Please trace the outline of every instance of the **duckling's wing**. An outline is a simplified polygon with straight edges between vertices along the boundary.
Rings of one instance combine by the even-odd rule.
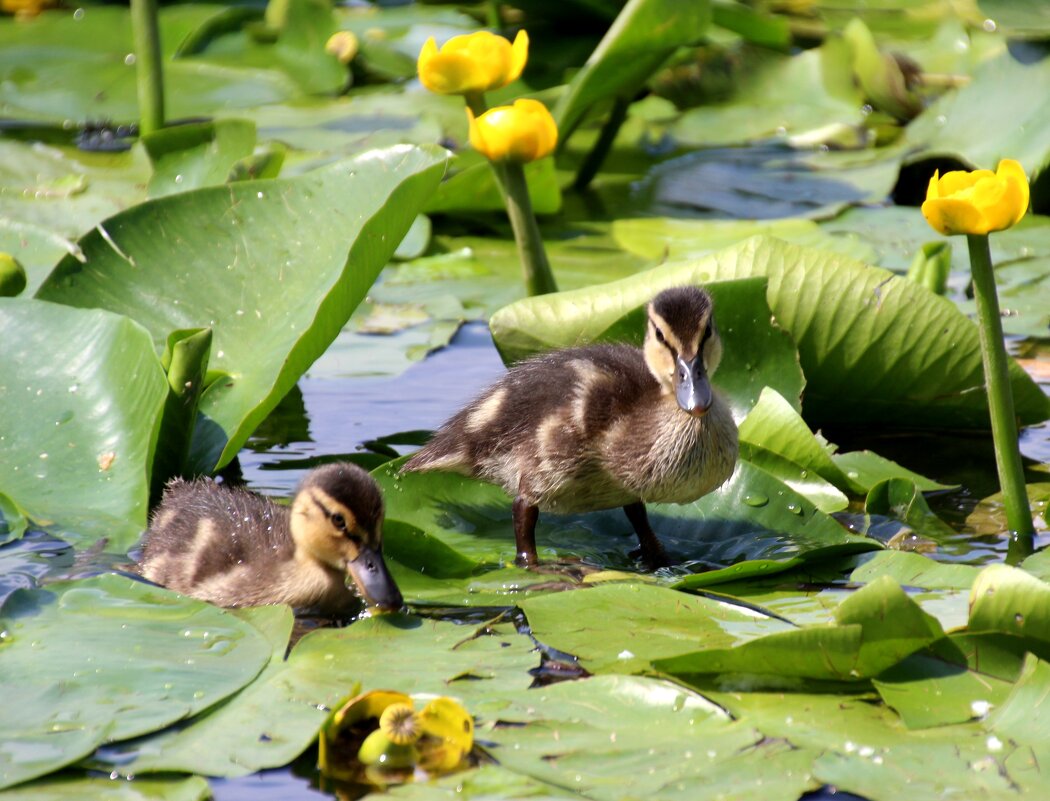
[[[287,524],[287,510],[262,497],[243,489],[233,489],[203,479],[192,481],[175,480],[166,487],[161,503],[154,513],[143,543],[142,572],[147,579],[187,593],[208,579],[228,572],[239,565],[249,564],[259,568],[290,557],[293,547]]]
[[[488,473],[493,460],[534,444],[538,435],[545,431],[571,432],[572,438],[585,440],[596,435],[613,419],[624,414],[626,409],[660,392],[658,385],[646,366],[640,350],[622,345],[599,345],[553,352],[519,363],[441,427],[430,441],[402,467],[408,471],[441,469],[476,476]],[[565,444],[577,448],[579,443]]]

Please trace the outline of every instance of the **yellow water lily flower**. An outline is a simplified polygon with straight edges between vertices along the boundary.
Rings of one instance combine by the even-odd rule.
[[[58,4],[58,0],[0,0],[0,11],[15,15],[20,18],[29,18],[37,16],[44,10],[56,7]]]
[[[417,66],[420,80],[427,89],[438,94],[460,94],[479,93],[503,87],[519,77],[527,61],[529,40],[526,31],[518,32],[513,44],[503,37],[484,31],[453,37],[439,49],[433,37],[426,41],[418,57]]]
[[[491,161],[509,161],[524,163],[540,159],[552,153],[557,143],[558,133],[555,121],[544,104],[533,99],[519,99],[511,106],[497,106],[476,118],[468,108],[470,144]]]
[[[357,55],[360,47],[358,38],[353,32],[348,31],[339,31],[331,35],[327,41],[325,47],[326,52],[334,56],[343,64],[349,64]]]
[[[944,235],[967,234],[985,234],[1006,229],[1020,221],[1028,208],[1030,191],[1028,180],[1022,167],[1016,160],[1002,159],[995,173],[985,169],[973,171],[951,171],[940,177],[937,171],[930,181],[922,212],[930,226]]]

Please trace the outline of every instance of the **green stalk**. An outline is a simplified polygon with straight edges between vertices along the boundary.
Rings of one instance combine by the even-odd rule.
[[[515,162],[505,162],[501,164],[493,164],[504,188],[507,211],[514,234],[529,296],[558,292],[557,286],[551,270],[538,224],[532,206],[523,166]]]
[[[164,126],[164,106],[162,60],[157,12],[157,0],[131,0],[131,15],[134,38],[139,108],[140,112],[139,131],[141,135],[146,135]]]
[[[519,258],[523,269],[526,286],[529,296],[558,292],[532,205],[523,166],[514,162],[490,162],[501,189],[516,242]],[[469,93],[464,96],[468,106],[476,118],[481,116],[488,108],[482,93]]]
[[[1014,561],[1032,552],[1034,528],[1025,485],[1023,469],[1018,442],[1018,432],[1008,371],[1008,363],[988,239],[987,235],[968,235],[967,240],[976,302],[996,461],[1008,526],[1012,533],[1008,561]]]
[[[608,154],[614,142],[619,131],[626,119],[630,103],[629,99],[622,97],[617,97],[609,116],[605,123],[595,144],[586,157],[578,171],[573,184],[573,188],[578,191],[584,190],[598,173]]]

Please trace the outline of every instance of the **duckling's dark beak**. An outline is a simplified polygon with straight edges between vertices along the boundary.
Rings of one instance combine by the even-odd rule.
[[[673,384],[677,402],[681,409],[691,415],[699,417],[705,415],[713,401],[713,392],[703,362],[701,354],[697,354],[694,358],[687,360],[681,356],[677,358]]]
[[[347,563],[348,571],[364,600],[370,605],[384,611],[396,611],[403,606],[403,597],[385,563],[381,549],[362,548],[357,558]]]

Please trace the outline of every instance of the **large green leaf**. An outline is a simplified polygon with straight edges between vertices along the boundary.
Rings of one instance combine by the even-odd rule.
[[[949,564],[941,563],[920,554],[901,551],[885,550],[863,557],[863,562],[849,575],[852,582],[867,582],[882,576],[890,576],[903,586],[930,589],[961,589],[969,590],[980,571],[978,568],[964,564]]]
[[[125,153],[91,153],[63,147],[43,147],[5,139],[0,141],[0,216],[10,225],[27,225],[58,239],[59,253],[49,247],[46,252],[55,256],[47,260],[26,260],[31,292],[62,255],[79,253],[73,244],[61,241],[79,236],[102,220],[145,199],[145,187],[150,175],[150,166],[144,150],[136,147]],[[22,236],[16,228],[13,235]]]
[[[669,682],[640,677],[600,676],[534,689],[515,698],[500,712],[499,719],[511,725],[483,726],[484,736],[494,742],[491,752],[502,766],[560,787],[572,788],[583,797],[611,801],[627,798],[742,801],[760,796],[771,801],[793,801],[815,786],[807,769],[815,753],[787,747],[781,742],[765,741],[749,724],[729,721],[724,712],[696,693]]]
[[[1045,746],[1047,728],[1050,724],[1050,664],[1030,654],[1026,659],[1020,676],[1008,698],[994,711],[988,722],[989,728],[993,731],[1020,743]]]
[[[53,585],[47,590],[23,590],[12,595],[0,610],[5,637],[0,644],[6,691],[18,702],[1,705],[0,785],[5,787],[44,775],[83,758],[104,742],[141,735],[197,713],[237,691],[256,676],[270,657],[271,647],[257,629],[218,608],[115,575]]]
[[[979,574],[971,589],[970,621],[967,628],[973,633],[1002,633],[1020,637],[1029,642],[1031,646],[1045,648],[1050,644],[1050,586],[1023,570],[998,563],[988,567]]]
[[[724,101],[692,109],[682,114],[671,128],[672,136],[682,144],[694,147],[723,145],[730,146],[769,139],[777,135],[795,135],[832,125],[859,126],[864,117],[862,109],[864,98],[851,79],[848,53],[833,43],[792,55],[760,51],[734,83],[732,96]]]
[[[1028,65],[1022,64],[1006,54],[980,68],[967,86],[946,94],[928,108],[907,127],[905,136],[906,142],[924,148],[913,158],[946,157],[962,161],[974,167],[994,169],[1001,158],[1010,158],[1019,161],[1032,178],[1041,172],[1050,160],[1050,146],[1044,134],[1050,123],[1050,98],[1042,89],[1050,79],[1050,61],[1044,60]],[[988,120],[996,120],[994,135],[989,135]]]
[[[703,34],[710,20],[710,8],[707,0],[693,0],[685,4],[674,0],[628,0],[598,46],[580,71],[575,75],[553,111],[559,130],[560,140],[565,143],[590,109],[599,103],[618,97],[630,99],[658,67],[679,47],[697,42]]]
[[[93,766],[125,773],[183,771],[218,776],[242,776],[264,768],[284,766],[310,745],[329,711],[360,690],[383,689],[451,695],[462,699],[474,715],[488,704],[497,709],[500,699],[524,690],[532,680],[527,671],[538,663],[531,640],[504,627],[485,627],[476,631],[468,627],[404,616],[391,616],[362,620],[346,628],[317,630],[304,637],[284,660],[290,615],[269,633],[273,654],[266,669],[238,694],[180,728],[160,732],[105,752],[105,761],[95,760]]]
[[[898,713],[909,728],[919,729],[980,719],[1004,701],[1010,692],[1012,684],[1009,679],[996,674],[992,668],[996,661],[992,652],[998,645],[992,638],[984,638],[986,642],[976,642],[976,638],[964,636],[941,641],[930,650],[912,655],[883,673],[873,682],[883,700]],[[1006,652],[1019,667],[1020,657],[1014,653]]]
[[[876,676],[916,651],[943,637],[944,633],[936,619],[927,614],[903,592],[895,581],[887,577],[875,581],[848,597],[835,610],[835,626],[812,627],[766,635],[729,648],[714,648],[656,661],[656,668],[676,675],[739,674],[765,676],[767,682],[777,683],[785,678],[848,681]]]
[[[527,618],[531,632],[542,643],[578,657],[583,667],[591,672],[635,673],[647,670],[653,660],[695,651],[699,647],[728,647],[769,633],[793,629],[790,624],[752,609],[660,587],[634,583],[616,583],[582,591],[552,594],[518,603]]]
[[[156,197],[226,182],[235,163],[252,154],[256,141],[255,125],[245,120],[229,119],[162,128],[142,138],[142,142],[150,156],[154,168],[150,183],[150,196]]]
[[[337,335],[405,234],[421,206],[441,178],[445,151],[404,146],[364,153],[359,157],[295,179],[246,182],[159,198],[105,221],[79,242],[85,260],[65,258],[37,293],[39,297],[79,306],[101,306],[127,315],[147,326],[159,351],[172,330],[210,326],[214,332],[210,367],[225,374],[205,391],[198,407],[206,419],[196,427],[192,464],[205,473],[230,461],[254,429]]]
[[[141,779],[131,782],[103,777],[83,777],[71,775],[60,775],[31,782],[4,792],[4,801],[81,801],[87,798],[109,801],[207,801],[213,797],[206,780],[200,777]]]
[[[755,235],[767,235],[800,245],[828,250],[871,263],[875,250],[871,244],[856,237],[828,233],[824,226],[810,219],[798,218],[786,218],[769,220],[709,220],[660,217],[656,218],[618,219],[612,222],[612,233],[617,243],[625,249],[648,259],[676,261],[687,258],[696,258],[732,245]]]
[[[8,19],[0,27],[0,103],[6,114],[61,122],[71,119],[81,122],[107,120],[129,123],[138,120],[135,63],[131,21],[127,7],[89,6],[76,13],[51,11],[31,20],[15,23]],[[193,117],[226,108],[255,106],[286,100],[300,93],[293,81],[275,69],[249,69],[171,57],[185,36],[215,13],[214,7],[199,5],[167,7],[159,13],[164,59],[166,112],[169,119]]]
[[[777,321],[794,336],[807,382],[804,412],[811,423],[892,426],[900,428],[941,427],[987,428],[988,417],[977,327],[946,300],[888,272],[822,251],[806,249],[769,239],[757,238],[695,261],[668,265],[603,286],[522,300],[495,314],[490,327],[505,357],[516,359],[541,349],[595,338],[604,320],[643,303],[668,286],[764,275],[769,279],[767,298]],[[1010,369],[1017,414],[1025,424],[1050,417],[1050,401],[1015,362]],[[726,361],[755,358],[751,352],[733,352],[727,334]]]
[[[1,299],[0,310],[0,418],[9,422],[0,438],[0,488],[34,524],[78,544],[87,545],[102,537],[108,538],[110,550],[126,550],[146,526],[150,468],[167,388],[164,375],[147,332],[129,319],[101,310],[80,310],[34,300]]]

